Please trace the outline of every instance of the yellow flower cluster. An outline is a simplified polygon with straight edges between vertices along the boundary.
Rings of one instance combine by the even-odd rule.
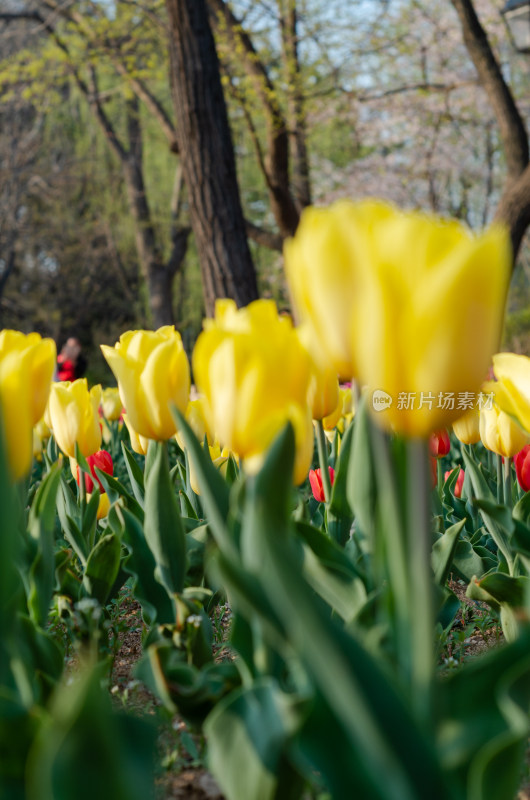
[[[249,472],[259,468],[265,452],[288,419],[294,427],[296,444],[295,481],[305,479],[313,454],[312,418],[329,430],[350,416],[337,378],[354,378],[368,395],[379,390],[392,399],[383,410],[373,412],[380,425],[403,435],[427,437],[429,433],[455,422],[455,432],[465,442],[477,441],[479,434],[494,452],[508,453],[528,440],[513,419],[530,431],[530,363],[509,355],[495,357],[495,405],[490,412],[457,420],[458,410],[431,404],[411,408],[396,402],[401,394],[434,395],[478,392],[498,343],[511,264],[509,236],[498,226],[476,236],[459,223],[398,210],[375,199],[356,203],[341,201],[328,208],[311,208],[304,211],[298,231],[285,245],[285,264],[292,300],[300,325],[299,329],[268,300],[259,300],[240,310],[231,300],[218,300],[214,318],[206,320],[193,352],[193,370],[200,398],[190,402],[190,367],[179,333],[170,325],[155,331],[138,330],[124,333],[114,347],[102,345],[102,351],[117,380],[119,389],[89,388],[85,379],[50,385],[57,355],[52,340],[7,330],[0,333],[0,400],[12,473],[16,480],[28,472],[32,454],[31,429],[40,421],[48,401],[46,419],[63,453],[74,458],[76,444],[86,457],[101,446],[100,403],[106,420],[118,420],[123,406],[134,449],[145,454],[149,440],[167,440],[177,434],[171,407],[184,411],[199,439],[238,455]],[[22,431],[20,440],[12,432]]]
[[[506,293],[511,267],[511,249],[507,230],[496,226],[477,236],[456,221],[442,220],[418,213],[402,212],[382,202],[370,200],[357,203],[341,201],[328,208],[310,208],[304,211],[296,236],[285,245],[286,272],[299,321],[311,325],[324,358],[344,378],[354,377],[370,391],[384,391],[393,401],[375,415],[381,425],[404,435],[422,437],[455,421],[460,411],[426,403],[420,407],[401,406],[397,401],[401,394],[438,396],[445,393],[477,392],[499,343]]]

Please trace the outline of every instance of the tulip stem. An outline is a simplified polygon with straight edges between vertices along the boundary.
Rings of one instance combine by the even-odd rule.
[[[503,486],[504,482],[503,477],[503,470],[502,455],[496,455],[497,481],[497,501],[499,505],[503,504],[504,497]]]
[[[316,431],[318,455],[319,461],[322,484],[326,504],[329,504],[331,496],[331,484],[328,465],[328,452],[326,439],[322,420],[316,420]]]
[[[444,482],[444,475],[442,465],[442,459],[437,457],[437,481],[438,493],[441,499],[443,490]]]
[[[85,472],[78,466],[79,472],[79,496],[82,519],[84,518],[85,511],[86,505],[86,495]]]
[[[425,441],[413,439],[408,442],[407,451],[407,529],[410,565],[410,616],[412,641],[411,686],[413,700],[418,718],[428,725],[431,719],[431,698],[434,661],[433,635],[434,613],[431,555],[430,498],[428,451]]]
[[[513,459],[509,457],[505,457],[504,462],[504,503],[507,507],[511,509],[513,504],[512,499],[511,469],[512,460]]]

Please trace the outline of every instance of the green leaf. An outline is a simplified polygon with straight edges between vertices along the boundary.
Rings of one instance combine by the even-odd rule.
[[[114,504],[121,496],[125,501],[126,506],[142,521],[144,516],[144,511],[142,507],[138,502],[125,488],[117,479],[101,470],[95,466],[95,473],[101,482],[108,495],[110,503]]]
[[[125,461],[128,474],[131,484],[134,496],[138,503],[143,509],[144,503],[144,476],[141,469],[130,450],[126,446],[125,442],[121,441],[121,446]]]
[[[350,424],[342,440],[339,459],[336,468],[334,482],[332,488],[330,504],[327,510],[327,527],[330,537],[341,545],[345,544],[350,535],[350,531],[353,521],[353,512],[348,499],[348,474],[350,467],[350,458],[353,440],[354,424]]]
[[[445,770],[456,784],[462,787],[462,796],[469,800],[496,800],[515,797],[520,778],[520,771],[528,734],[528,710],[530,703],[530,630],[524,629],[516,642],[490,651],[466,664],[459,670],[450,674],[439,686],[437,694],[438,721],[437,726],[438,749]]]
[[[494,572],[484,576],[481,580],[474,580],[468,585],[467,595],[472,598],[485,601],[491,603],[492,600],[499,605],[505,603],[515,608],[524,607],[525,597],[530,587],[530,578],[525,576],[513,577],[500,572]]]
[[[162,701],[165,707],[173,714],[176,710],[194,724],[202,724],[207,716],[221,699],[240,685],[241,679],[236,665],[232,662],[210,663],[199,670],[183,661],[184,654],[165,642],[158,642],[149,646],[145,655],[135,667],[134,675],[144,682]]]
[[[464,449],[462,454],[473,488],[476,498],[474,502],[480,509],[489,533],[508,564],[512,564],[513,560],[507,538],[507,528],[505,523],[509,524],[507,516],[502,510],[503,507],[497,505],[496,500],[478,466],[474,460]]]
[[[28,531],[30,535],[37,543],[37,550],[28,574],[28,609],[31,617],[35,624],[43,627],[46,623],[53,592],[55,577],[55,544],[54,531],[56,515],[56,499],[61,477],[61,467],[57,462],[46,476],[38,489],[31,507],[28,520]]]
[[[90,597],[96,598],[103,607],[106,603],[118,573],[121,559],[121,542],[116,533],[110,533],[101,538],[90,553],[86,565],[83,583]]]
[[[374,522],[376,515],[376,498],[377,494],[373,460],[369,413],[364,397],[359,404],[353,424],[353,439],[351,447],[347,478],[347,499],[355,515],[356,523],[363,534],[371,538],[374,531]]]
[[[209,456],[205,453],[193,431],[181,413],[174,407],[172,413],[185,444],[188,455],[193,462],[199,488],[201,492],[201,500],[213,534],[219,545],[229,551],[234,551],[234,545],[227,528],[227,520],[229,512],[229,487],[219,472],[213,465]]]
[[[270,678],[254,682],[252,687],[233,692],[229,697],[219,703],[206,720],[205,731],[209,745],[209,766],[225,794],[232,800],[247,800],[258,797],[262,800],[294,800],[302,795],[304,783],[286,760],[287,743],[292,731],[293,715],[285,697]]]
[[[60,483],[61,489],[57,496],[57,510],[63,532],[65,538],[72,546],[83,566],[86,565],[89,549],[89,544],[83,536],[79,527],[81,523],[80,516],[80,510],[70,489],[62,474]]]
[[[97,514],[99,505],[100,493],[97,484],[94,484],[94,490],[91,495],[89,502],[85,506],[82,523],[81,535],[86,542],[87,542],[90,549],[93,547],[95,539],[95,535],[97,524]]]
[[[155,558],[158,579],[170,595],[181,593],[184,587],[186,571],[186,544],[177,501],[169,473],[169,464],[166,443],[157,443],[156,450],[146,482],[144,531],[146,540]]]
[[[435,580],[440,585],[444,586],[450,571],[454,555],[460,534],[467,520],[463,519],[446,530],[444,534],[434,543],[432,550],[432,564],[435,574]]]
[[[450,795],[429,742],[414,721],[405,703],[371,655],[351,636],[342,629],[330,614],[328,609],[314,593],[301,572],[293,545],[289,519],[290,511],[285,501],[288,491],[284,480],[279,493],[275,477],[287,470],[285,463],[293,449],[292,431],[289,426],[278,438],[269,452],[262,469],[249,486],[242,529],[242,540],[253,544],[254,554],[247,561],[285,629],[289,646],[297,654],[333,716],[342,728],[352,750],[357,754],[360,773],[359,786],[371,786],[370,797],[388,800],[425,800],[446,800]],[[352,797],[356,792],[356,781],[348,787]]]
[[[151,794],[154,783],[154,752],[156,736],[154,725],[133,716],[117,713],[112,710],[108,693],[101,685],[102,671],[106,664],[97,669],[86,669],[76,676],[71,686],[58,686],[49,714],[45,718],[32,749],[30,765],[27,772],[27,800],[94,800],[116,800],[121,797],[130,800],[143,800]]]
[[[142,526],[136,516],[126,509],[121,509],[119,513],[123,521],[123,539],[129,550],[129,555],[124,562],[124,569],[135,578],[135,595],[140,603],[149,624],[153,624],[155,620],[160,624],[171,624],[175,622],[175,609],[172,599],[162,585],[155,578],[156,561],[147,544]]]

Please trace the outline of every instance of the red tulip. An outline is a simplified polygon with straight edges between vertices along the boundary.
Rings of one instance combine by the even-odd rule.
[[[309,471],[309,479],[314,498],[319,502],[324,502],[325,498],[320,469],[319,469]],[[332,486],[334,482],[334,470],[330,465],[329,468],[330,482]]]
[[[460,498],[461,496],[465,475],[464,469],[460,468],[456,482],[454,488],[454,493],[455,497]],[[445,482],[454,470],[449,470],[445,472],[444,478]]]
[[[444,430],[437,431],[431,434],[429,442],[430,455],[436,458],[440,458],[448,454],[450,450],[450,439],[447,430],[443,429]]]
[[[528,444],[514,456],[514,464],[517,478],[521,487],[525,492],[530,490],[530,444]]]
[[[113,475],[113,461],[110,453],[104,450],[100,450],[86,458],[92,477],[85,473],[85,485],[87,493],[92,493],[94,486],[94,481],[96,482],[102,494],[105,490],[100,481],[96,476],[94,471],[95,467],[110,475]],[[80,473],[79,466],[77,466],[76,475],[76,482],[80,485]]]

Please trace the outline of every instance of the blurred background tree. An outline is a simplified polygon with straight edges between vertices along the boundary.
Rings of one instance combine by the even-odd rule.
[[[528,89],[529,55],[516,54],[501,16],[502,0],[393,0],[367,0],[353,5],[331,0],[208,0],[209,24],[215,36],[236,161],[240,198],[259,293],[288,306],[281,257],[282,241],[295,231],[301,210],[310,202],[327,203],[339,197],[382,196],[405,207],[422,208],[459,217],[475,228],[487,224],[509,204],[509,192],[528,170],[524,150],[530,104]],[[75,332],[88,350],[91,377],[109,380],[96,346],[114,340],[125,328],[175,322],[191,350],[205,309],[199,250],[191,233],[193,210],[179,155],[178,124],[172,104],[170,52],[171,30],[164,0],[4,0],[0,17],[0,310],[2,326],[41,330],[59,340]],[[529,248],[520,231],[527,226],[524,207],[518,218],[519,254],[511,291],[506,345],[530,353],[530,317],[528,305]],[[473,26],[461,14],[474,10],[498,69],[497,90],[509,90],[518,118],[498,110],[484,72],[473,55]],[[509,142],[520,140],[519,155],[515,159]]]

